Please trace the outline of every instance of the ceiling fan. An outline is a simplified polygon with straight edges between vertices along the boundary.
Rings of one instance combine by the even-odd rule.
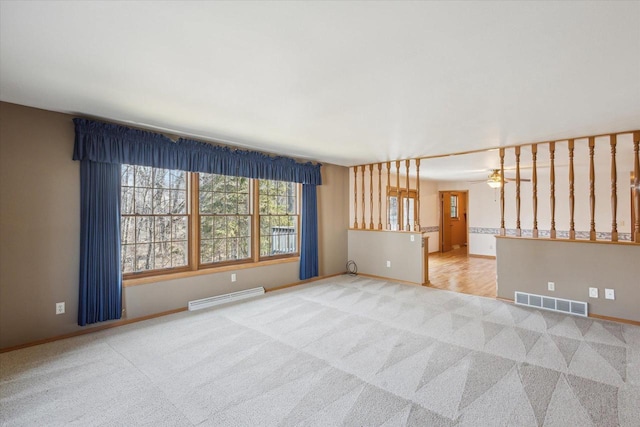
[[[493,169],[489,175],[486,181],[489,186],[493,188],[500,188],[502,182],[500,173],[500,169]],[[516,181],[515,177],[513,178],[506,178],[505,176],[504,181],[506,183],[513,181]],[[529,182],[530,179],[519,178],[521,182]],[[479,180],[477,181],[470,181],[473,182],[484,182],[484,180]]]

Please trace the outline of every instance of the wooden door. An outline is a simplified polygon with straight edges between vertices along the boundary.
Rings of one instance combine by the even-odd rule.
[[[440,232],[441,240],[441,252],[446,252],[452,250],[451,233],[451,228],[452,224],[451,219],[451,192],[440,192],[441,216],[441,228]]]

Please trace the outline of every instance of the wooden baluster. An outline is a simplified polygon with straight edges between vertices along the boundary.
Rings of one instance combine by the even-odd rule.
[[[532,184],[533,220],[533,224],[532,237],[537,239],[539,232],[538,234],[537,215],[537,144],[532,144],[531,151],[532,149]]]
[[[574,166],[574,140],[569,138],[568,142],[569,158],[569,201],[570,221],[569,240],[575,240],[575,222],[574,218],[575,198],[574,191],[575,187]]]
[[[402,228],[401,227],[401,222],[402,220],[400,214],[401,201],[400,188],[400,161],[398,160],[394,163],[396,163],[396,179],[397,201],[397,229],[399,232]]]
[[[618,241],[617,218],[617,179],[616,156],[616,150],[617,138],[615,134],[610,135],[611,159],[611,200],[612,218],[612,222],[611,241],[616,242]]]
[[[381,197],[382,189],[381,182],[382,168],[382,164],[378,162],[377,166],[378,170],[378,220],[379,218],[378,229],[382,231],[382,195]]]
[[[354,229],[358,229],[357,212],[357,176],[358,166],[355,166],[354,169],[354,225]]]
[[[551,218],[550,239],[556,239],[555,209],[555,142],[549,142],[550,162],[550,202]]]
[[[640,132],[634,132],[633,136],[634,140],[634,196],[635,216],[634,239],[636,243],[640,243],[640,157],[639,153],[640,137]]]
[[[506,236],[505,219],[505,199],[504,188],[505,184],[504,179],[504,163],[505,149],[500,147],[500,174],[501,178],[500,195],[501,217],[500,226],[500,236]]]
[[[409,217],[410,219],[409,210],[410,202],[409,191],[410,185],[409,176],[410,160],[406,160],[405,162],[406,170],[406,188],[407,192],[406,207],[407,222],[405,227],[405,231],[411,231],[411,227]]]
[[[370,163],[370,187],[369,185],[370,191],[370,226],[369,228],[373,230],[374,229],[373,216],[373,210],[374,212],[373,203],[373,169],[374,165]]]
[[[387,178],[386,199],[386,214],[387,224],[386,228],[387,230],[391,230],[390,216],[390,188],[391,184],[390,177],[391,164],[390,162],[386,162],[387,174]]]
[[[596,201],[595,194],[595,172],[594,159],[595,137],[589,137],[590,177],[590,240],[596,240],[595,215],[595,205]]]
[[[362,164],[361,168],[362,176],[362,182],[361,186],[362,190],[362,217],[361,228],[366,230],[365,210],[366,209],[365,204],[365,180],[366,166]]]
[[[421,228],[420,223],[420,159],[415,159],[417,172],[416,181],[416,218],[415,222],[414,231],[419,232]]]
[[[520,178],[520,148],[519,146],[515,147],[516,163],[516,236],[521,237],[520,209],[520,187],[521,183]]]

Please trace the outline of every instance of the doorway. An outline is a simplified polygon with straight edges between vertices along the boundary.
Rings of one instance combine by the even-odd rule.
[[[468,191],[439,191],[440,213],[440,252],[446,252],[464,247],[466,248],[468,243]]]

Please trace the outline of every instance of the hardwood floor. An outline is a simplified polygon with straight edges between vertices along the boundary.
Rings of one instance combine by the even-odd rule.
[[[435,253],[429,255],[429,271],[430,287],[463,293],[494,298],[496,297],[496,260],[492,259],[469,257],[467,254],[467,247],[462,247],[445,253]]]

